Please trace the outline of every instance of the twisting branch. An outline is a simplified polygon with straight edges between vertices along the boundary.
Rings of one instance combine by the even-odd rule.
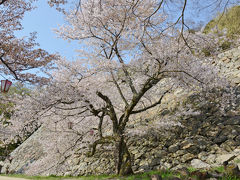
[[[187,27],[189,30],[189,28],[185,23],[184,14],[185,16],[185,11],[187,3],[187,0],[184,0],[184,3],[181,16],[178,18],[181,18],[182,21],[181,25],[182,23],[181,27],[181,31],[180,38],[181,36],[186,46],[190,49],[192,49],[192,47],[188,44],[187,40],[184,36],[184,27]]]
[[[92,150],[91,151],[88,155],[89,156],[93,156],[95,154],[97,145],[104,144],[110,144],[114,142],[115,141],[114,137],[110,136],[106,136],[106,137],[101,138],[97,140],[91,145],[88,147]]]
[[[161,1],[155,11],[149,16],[143,21],[146,21],[148,20],[157,13],[162,6],[162,5],[164,1],[165,0],[161,0]]]
[[[103,120],[105,115],[104,111],[100,117],[99,115],[99,121],[98,128],[98,132],[101,139],[103,137],[102,132],[102,128]]]
[[[81,11],[81,0],[79,0],[79,1],[77,5],[75,14],[76,16],[80,8]]]
[[[124,130],[125,127],[127,122],[129,121],[129,118],[133,110],[140,100],[148,90],[152,88],[155,85],[162,79],[166,76],[160,72],[156,72],[153,76],[154,77],[151,77],[147,80],[146,81],[143,86],[139,91],[137,95],[132,98],[131,102],[127,108],[126,109],[124,114],[120,117],[119,122],[120,129],[121,131]]]
[[[118,130],[118,123],[116,113],[113,105],[111,101],[108,97],[104,95],[100,92],[98,91],[96,94],[103,100],[104,100],[107,105],[108,111],[106,112],[109,116],[113,123],[113,130],[115,134]]]
[[[122,68],[126,78],[127,78],[127,81],[130,87],[133,94],[136,95],[137,95],[137,92],[133,84],[133,82],[130,76],[128,71],[127,70],[124,62],[118,50],[117,46],[116,45],[115,51],[120,63],[122,64]]]
[[[171,87],[169,90],[165,91],[158,101],[149,106],[142,109],[136,110],[137,111],[132,111],[131,114],[135,114],[143,112],[156,106],[160,104],[161,104],[163,98],[169,91],[170,93]]]
[[[116,86],[119,93],[126,106],[128,105],[128,103],[122,92],[122,91],[116,79],[115,78],[113,73],[111,69],[110,71],[113,82]],[[110,59],[112,55],[113,48],[111,48],[111,51],[109,56],[108,56],[106,51],[103,45],[102,46],[104,54],[107,59]]]
[[[183,73],[197,81],[202,84],[206,84],[204,82],[199,79],[195,77],[189,73],[183,70],[171,70],[167,71],[163,71],[160,73]]]
[[[111,74],[113,81],[114,85],[115,84],[120,95],[125,104],[125,106],[128,106],[128,103],[122,92],[122,91],[117,81],[114,76],[113,72],[111,70]]]
[[[20,80],[16,73],[8,64],[8,63],[5,62],[2,57],[5,55],[3,55],[1,56],[0,57],[1,62],[5,65],[14,76],[16,80]]]

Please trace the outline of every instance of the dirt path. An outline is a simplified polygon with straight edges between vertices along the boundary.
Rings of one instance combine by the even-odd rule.
[[[28,180],[23,178],[22,178],[8,177],[4,176],[0,176],[0,180]]]

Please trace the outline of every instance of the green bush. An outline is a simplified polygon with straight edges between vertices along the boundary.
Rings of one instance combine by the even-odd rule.
[[[203,51],[201,52],[203,52],[205,57],[207,57],[211,56],[211,51],[209,49],[205,48],[201,50]]]
[[[228,41],[224,41],[220,46],[220,47],[222,50],[226,50],[230,48],[232,43]]]

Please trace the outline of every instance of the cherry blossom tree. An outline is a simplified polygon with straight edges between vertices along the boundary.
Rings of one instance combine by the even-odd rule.
[[[21,1],[7,0],[0,1],[0,18],[1,16],[0,25],[0,58],[1,66],[0,73],[13,76],[16,80],[27,81],[31,82],[38,83],[43,80],[46,80],[46,78],[41,77],[30,71],[29,70],[40,68],[44,69],[53,60],[57,58],[57,56],[49,53],[41,48],[36,47],[40,45],[36,41],[36,33],[31,33],[29,38],[17,38],[14,34],[15,31],[18,31],[23,29],[21,21],[25,13],[33,9],[32,2],[34,1],[19,0]]]
[[[137,114],[147,111],[162,104],[165,95],[178,88],[197,91],[211,89],[215,87],[225,88],[229,84],[227,80],[219,76],[218,69],[212,66],[211,58],[204,57],[203,49],[210,49],[213,56],[218,50],[218,39],[213,35],[204,35],[200,33],[190,33],[185,30],[184,15],[187,1],[183,1],[180,11],[180,15],[174,23],[163,8],[165,1],[149,0],[121,0],[117,1],[111,0],[83,0],[78,2],[76,8],[68,11],[60,9],[66,16],[67,24],[62,26],[56,31],[60,37],[69,40],[75,40],[80,42],[84,48],[78,50],[80,58],[72,63],[60,58],[57,62],[57,70],[53,73],[50,85],[35,93],[32,97],[27,97],[18,103],[17,110],[14,118],[22,122],[22,119],[31,121],[35,119],[50,120],[46,117],[59,117],[53,122],[63,126],[67,121],[78,125],[69,128],[80,137],[81,142],[80,149],[91,157],[101,145],[109,145],[113,149],[116,163],[116,173],[123,175],[132,173],[132,158],[126,140],[130,133],[127,127]],[[50,1],[50,5],[57,3],[58,9],[63,1]],[[85,148],[87,145],[91,150]],[[137,133],[142,133],[138,129]]]
[[[46,84],[48,80],[47,76],[42,74],[51,67],[52,61],[58,58],[58,55],[54,54],[50,54],[46,51],[38,47],[39,45],[36,41],[36,33],[34,32],[29,35],[29,37],[25,37],[19,38],[15,36],[15,32],[22,30],[24,28],[21,23],[25,13],[30,11],[34,8],[32,4],[35,0],[1,0],[0,3],[0,75],[5,78],[10,78],[22,83],[28,82],[32,84]],[[18,101],[21,95],[23,94],[18,92],[18,83],[14,81],[14,86],[8,94],[1,94],[0,97],[0,113],[1,123],[0,125],[7,133],[9,128],[5,126],[11,124],[11,117],[14,112],[15,108],[16,101],[16,96],[19,96]],[[13,149],[12,143],[15,149],[19,143],[15,143],[21,139],[19,139],[13,142],[12,139],[6,140],[5,136],[1,136],[1,142],[4,142],[4,146]],[[7,152],[7,154],[11,152]]]

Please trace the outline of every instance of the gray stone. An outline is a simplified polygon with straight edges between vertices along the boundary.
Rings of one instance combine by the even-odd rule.
[[[70,171],[68,171],[64,173],[64,176],[69,176],[73,173]]]
[[[134,172],[138,170],[139,166],[132,166],[132,169]]]
[[[150,162],[150,166],[154,167],[155,166],[159,165],[160,163],[160,159],[154,158],[156,159],[154,159]]]
[[[174,154],[176,155],[175,158],[177,156],[181,156],[187,153],[185,150],[179,150]]]
[[[224,53],[220,53],[219,55],[218,53],[218,58],[220,58],[220,59],[226,56],[225,55]]]
[[[162,158],[166,156],[167,156],[168,152],[167,154],[167,151],[163,150],[160,150],[155,153],[155,158]]]
[[[149,165],[145,165],[141,166],[138,168],[140,172],[141,171],[147,171],[152,170],[152,166],[151,168]]]
[[[198,159],[193,159],[191,162],[191,166],[194,168],[200,169],[205,168],[203,169],[210,168],[210,165]]]
[[[211,154],[207,157],[206,162],[210,164],[214,164],[216,161],[216,156],[218,155],[214,154]]]
[[[190,161],[195,158],[195,155],[191,154],[192,153],[188,153],[186,154],[181,157],[181,161],[184,163]]]
[[[216,159],[216,163],[220,164],[221,166],[223,163],[223,162],[227,161],[236,155],[234,154],[222,154],[224,155],[219,155]]]
[[[237,168],[240,169],[240,163],[235,164],[239,167]]]
[[[208,157],[208,153],[203,151],[204,152],[202,152],[198,154],[198,158],[203,161],[205,161]]]
[[[237,116],[229,118],[222,123],[225,125],[240,125],[240,116]]]
[[[162,177],[159,175],[151,175],[151,180],[162,180]]]
[[[165,162],[162,166],[163,169],[169,169],[173,166],[169,163]]]
[[[186,149],[186,151],[192,154],[196,155],[201,151],[201,147],[199,146],[198,145],[198,144],[194,145],[193,145]]]
[[[239,58],[240,57],[234,57],[233,56],[232,61],[236,63],[237,62],[238,62]],[[237,64],[238,64],[238,63],[237,63]]]
[[[174,153],[179,150],[179,145],[175,144],[176,145],[171,145],[168,149],[169,152]]]
[[[227,136],[223,135],[216,137],[213,142],[213,143],[218,144],[220,144],[224,142],[228,139]]]
[[[227,153],[231,153],[234,148],[232,146],[231,148],[231,144],[230,146],[227,142],[226,144],[227,140],[226,142],[220,145],[221,150],[225,150]]]
[[[10,163],[4,163],[4,164],[1,169],[1,173],[4,174],[8,174],[10,165]]]
[[[233,152],[240,155],[240,148],[236,148]]]
[[[237,57],[240,56],[240,50],[236,48],[235,48],[232,55],[233,57]]]

